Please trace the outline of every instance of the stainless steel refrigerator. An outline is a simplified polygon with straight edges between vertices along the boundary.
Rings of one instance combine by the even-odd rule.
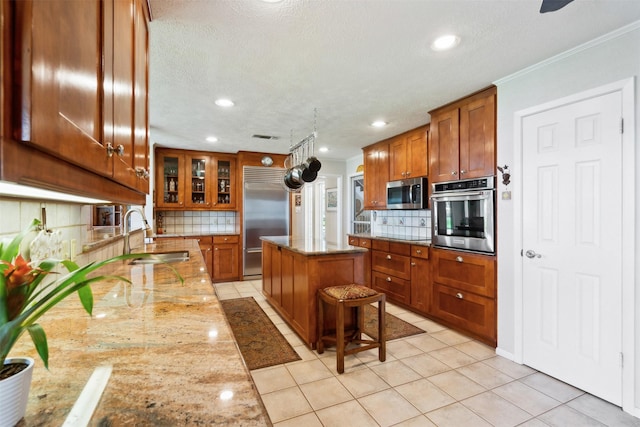
[[[262,274],[262,245],[261,236],[280,236],[289,234],[289,194],[283,186],[283,178],[285,170],[281,168],[244,166],[243,172],[243,276],[256,276]]]

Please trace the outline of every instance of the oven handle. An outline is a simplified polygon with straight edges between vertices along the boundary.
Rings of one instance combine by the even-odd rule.
[[[492,194],[494,190],[485,190],[487,191],[471,192],[451,192],[433,195],[431,197],[432,200],[443,200],[463,198],[474,197],[479,196],[485,198],[489,198]]]

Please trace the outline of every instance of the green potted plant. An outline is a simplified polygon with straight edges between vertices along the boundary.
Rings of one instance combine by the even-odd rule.
[[[26,236],[38,229],[40,221],[34,220],[28,228],[10,240],[0,242],[0,425],[14,425],[24,416],[34,361],[30,358],[7,358],[8,354],[24,332],[28,332],[41,359],[47,369],[49,354],[47,340],[44,330],[37,322],[40,317],[72,293],[77,293],[85,310],[91,315],[93,306],[93,295],[89,284],[111,278],[128,281],[121,277],[100,275],[95,272],[107,264],[153,254],[129,254],[117,256],[103,261],[90,263],[81,267],[69,260],[46,259],[33,266],[21,253],[21,245]],[[53,272],[57,267],[62,267],[63,273]],[[6,387],[16,387],[9,391]]]

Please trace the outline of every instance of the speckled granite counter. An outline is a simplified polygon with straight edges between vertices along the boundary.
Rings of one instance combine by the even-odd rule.
[[[353,233],[347,235],[359,238],[374,239],[405,243],[414,245],[427,246],[431,246],[431,240],[419,240],[409,239],[404,236],[394,235],[374,235],[370,233]]]
[[[343,254],[363,252],[367,252],[367,249],[352,246],[347,243],[339,244],[341,245],[327,243],[325,240],[319,239],[294,238],[290,236],[262,236],[261,240],[269,242],[281,247],[286,248],[294,252],[309,256],[318,255]]]
[[[50,357],[48,373],[27,336],[22,336],[11,356],[30,356],[36,360],[26,416],[18,426],[61,425],[95,368],[109,364],[113,370],[101,400],[90,424],[96,426],[121,426],[246,425],[263,426],[271,423],[240,354],[204,266],[199,248],[195,240],[161,240],[138,251],[154,252],[189,249],[190,261],[171,264],[186,280],[182,286],[167,265],[131,265],[120,262],[100,272],[120,275],[131,280],[131,284],[116,280],[92,285],[95,302],[93,316],[89,317],[82,308],[77,297],[71,296],[40,320],[48,336]]]

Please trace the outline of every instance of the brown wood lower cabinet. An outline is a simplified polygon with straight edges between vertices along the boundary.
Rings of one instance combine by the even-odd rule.
[[[317,306],[316,291],[322,288],[353,283],[358,284],[363,284],[365,252],[330,254],[315,254],[307,255],[263,240],[263,250],[262,269],[263,293],[270,304],[296,332],[309,348],[315,348],[317,339],[317,325],[316,320]],[[327,328],[335,327],[335,317],[332,310],[328,310],[325,317],[325,324]]]
[[[228,236],[213,236],[213,271],[212,278],[214,282],[226,281],[239,279],[239,235],[230,235]]]

